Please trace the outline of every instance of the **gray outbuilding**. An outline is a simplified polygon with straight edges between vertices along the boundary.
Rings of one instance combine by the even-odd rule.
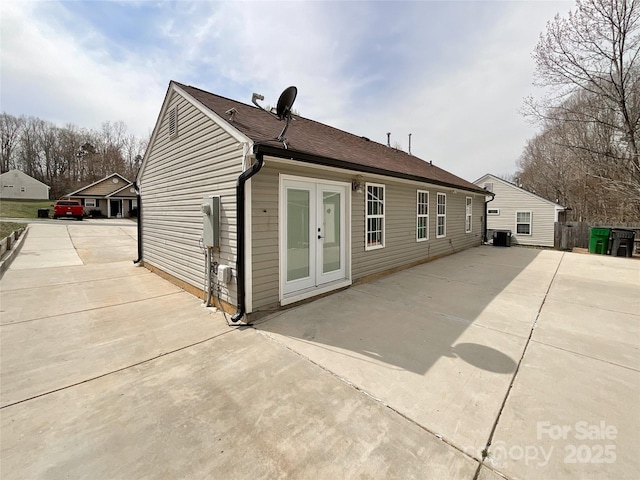
[[[49,195],[50,187],[42,182],[18,170],[10,170],[0,175],[0,198],[7,199],[42,200],[49,200]]]

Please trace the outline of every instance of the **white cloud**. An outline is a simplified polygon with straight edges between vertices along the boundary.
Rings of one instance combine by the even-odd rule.
[[[406,147],[408,133],[412,133],[413,153],[472,181],[484,172],[503,173],[515,170],[514,163],[533,130],[517,112],[525,95],[532,92],[533,61],[529,58],[538,37],[555,12],[568,10],[572,3],[525,2],[478,4],[403,3],[396,5],[382,3],[302,2],[279,4],[271,2],[197,2],[117,4],[140,17],[135,32],[120,31],[108,16],[95,25],[80,17],[77,10],[54,2],[40,3],[5,1],[2,8],[2,108],[9,113],[35,115],[61,124],[71,122],[83,127],[98,128],[102,122],[123,120],[135,134],[146,135],[153,127],[169,81],[173,79],[248,103],[254,90],[265,95],[265,103],[274,104],[283,88],[293,84],[300,90],[295,107],[305,116],[385,143],[387,130]]]
[[[570,4],[532,3],[515,3],[502,6],[499,21],[481,37],[481,41],[466,45],[468,61],[451,58],[447,66],[442,66],[441,74],[434,75],[429,64],[424,65],[424,76],[428,81],[420,82],[420,73],[407,79],[393,96],[380,107],[381,115],[375,118],[373,110],[364,115],[375,119],[369,124],[377,131],[368,133],[377,141],[386,142],[385,132],[392,131],[392,143],[398,141],[407,149],[408,133],[412,133],[412,153],[471,181],[488,172],[499,174],[515,172],[515,162],[521,153],[527,139],[535,133],[535,129],[518,112],[525,96],[535,92],[531,84],[534,66],[530,55],[546,23],[558,11],[569,8]]]
[[[2,110],[17,115],[24,114],[36,116],[61,124],[70,122],[82,127],[97,128],[105,121],[124,121],[132,131],[139,135],[147,134],[158,111],[161,99],[168,82],[145,69],[145,63],[133,58],[114,61],[106,47],[107,42],[96,33],[78,27],[76,34],[63,30],[64,21],[71,21],[60,8],[53,11],[41,6],[55,7],[55,4],[41,4],[29,2],[4,2],[2,10]],[[59,21],[53,21],[53,14],[58,15]]]

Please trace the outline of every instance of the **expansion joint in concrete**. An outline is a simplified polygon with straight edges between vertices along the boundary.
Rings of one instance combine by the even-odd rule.
[[[146,301],[181,294],[182,292],[178,291],[154,296],[145,297],[145,298],[128,301],[110,305],[110,307],[127,305]],[[44,316],[42,317],[32,318],[30,319],[12,322],[4,323],[0,323],[0,327],[16,325],[47,319],[52,317],[50,316]],[[88,312],[95,310],[101,310],[105,308],[103,305],[95,307],[79,310],[53,315],[57,317],[62,316]]]
[[[135,367],[149,363],[153,361],[210,341],[237,330],[235,328],[216,335],[167,352],[164,352],[149,358],[93,377],[68,385],[45,392],[20,400],[10,403],[6,405],[0,406],[0,410],[20,404],[39,398],[58,392],[62,391],[106,377]]]

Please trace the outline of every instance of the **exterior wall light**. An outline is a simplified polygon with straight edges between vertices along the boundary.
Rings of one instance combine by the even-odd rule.
[[[360,174],[354,179],[352,181],[352,190],[358,193],[358,194],[362,194],[363,192],[363,178]]]

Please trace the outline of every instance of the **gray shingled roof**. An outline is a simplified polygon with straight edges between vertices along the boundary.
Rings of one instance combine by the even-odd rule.
[[[322,159],[333,159],[357,171],[381,173],[395,177],[421,180],[477,192],[485,192],[478,186],[417,157],[370,140],[300,116],[295,115],[285,135],[287,150],[281,142],[275,141],[285,124],[263,110],[256,107],[210,93],[197,88],[173,82],[200,103],[227,121],[239,131],[252,140],[282,150],[283,156],[302,160],[317,156],[317,163],[325,163]],[[225,112],[234,107],[237,113],[233,122]]]

